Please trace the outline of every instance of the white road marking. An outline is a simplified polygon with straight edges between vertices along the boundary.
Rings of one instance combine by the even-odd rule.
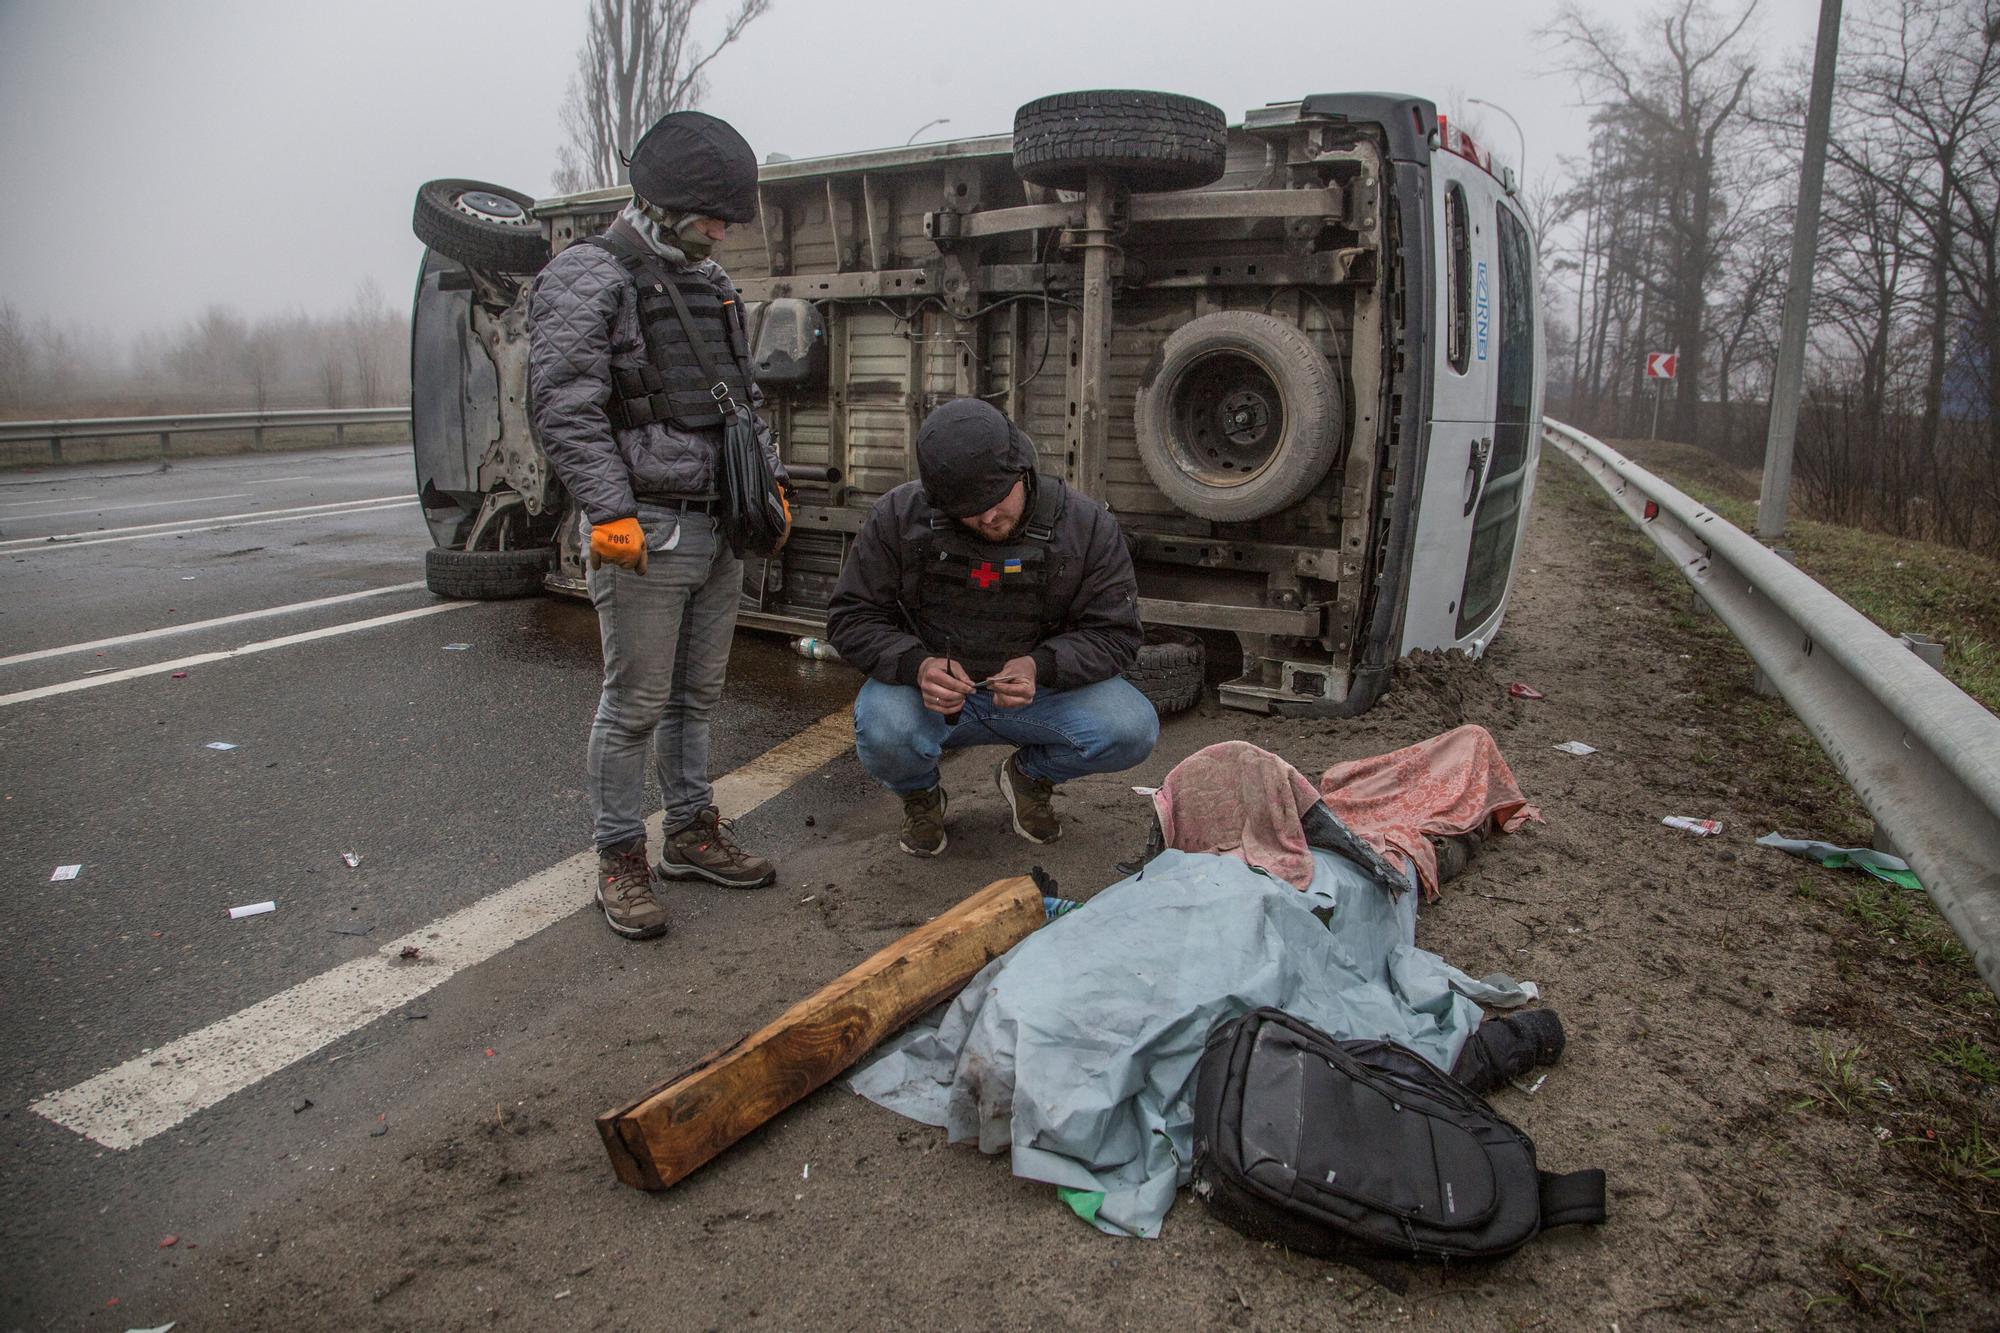
[[[176,537],[195,533],[310,519],[332,519],[418,505],[418,500],[411,499],[383,503],[371,501],[359,508],[342,508],[335,512],[298,512],[277,517],[237,521],[221,521],[154,532],[138,532],[127,535],[95,538],[82,540],[25,539],[36,543],[11,550],[3,549],[16,543],[0,542],[0,554],[19,556],[49,551],[66,550],[90,546],[166,537]]]
[[[307,475],[283,476],[282,477],[251,480],[245,480],[240,484],[257,485],[276,484],[291,481],[307,481],[330,480],[325,478]]]
[[[258,619],[343,604],[372,597],[422,589],[426,584],[421,580],[389,585],[338,595],[169,626],[96,640],[26,652],[0,658],[0,667],[86,651],[92,651]]]
[[[250,497],[251,493],[243,492],[222,495],[135,503],[115,504],[30,516],[37,520],[116,511],[175,505],[189,505]],[[40,539],[20,539],[25,540],[44,540]]]
[[[0,541],[0,549],[40,544],[82,544],[89,539],[101,539],[117,534],[136,533],[184,527],[192,522],[216,524],[237,520],[252,520],[270,516],[302,514],[392,502],[415,503],[415,499],[405,493],[309,506],[299,506],[203,517],[198,520],[177,520],[115,528],[89,530],[75,533],[57,534]]]
[[[592,904],[596,857],[587,851],[380,947],[375,953],[333,968],[239,1012],[31,1104],[37,1113],[110,1149],[129,1150],[424,994],[454,976]],[[844,750],[852,737],[852,712],[843,709],[716,782],[716,802],[724,817],[739,819]],[[411,945],[422,951],[416,960],[400,960],[399,953]],[[656,815],[647,828],[656,845],[660,830]]]
[[[74,502],[75,496],[58,496],[54,497],[36,500],[16,501],[8,501],[0,502],[0,508],[29,507],[57,503]]]
[[[54,696],[274,650],[326,638],[339,636],[481,604],[473,601],[447,601],[359,621],[346,623],[252,643],[233,649],[210,652],[106,673],[0,695],[0,708]]]

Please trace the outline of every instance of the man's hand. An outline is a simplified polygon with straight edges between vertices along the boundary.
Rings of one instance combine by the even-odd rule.
[[[1037,666],[1032,657],[1024,656],[1009,660],[1000,671],[983,683],[991,687],[996,706],[1006,708],[1019,708],[1031,703],[1036,693]]]
[[[935,713],[949,717],[961,711],[964,700],[977,688],[960,665],[946,658],[931,657],[923,660],[919,670],[918,687],[926,708]]]
[[[592,525],[589,569],[596,570],[607,561],[631,569],[642,576],[647,571],[648,551],[646,534],[636,517],[625,517],[606,523]]]

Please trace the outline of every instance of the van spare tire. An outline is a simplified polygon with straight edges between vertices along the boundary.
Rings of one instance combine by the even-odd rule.
[[[1185,512],[1216,521],[1249,521],[1279,512],[1309,495],[1342,455],[1346,436],[1342,393],[1336,376],[1315,343],[1296,327],[1270,315],[1227,310],[1198,317],[1168,337],[1145,372],[1134,406],[1137,441],[1142,461],[1158,490]]]
[[[1198,99],[1174,94],[1126,90],[1067,92],[1030,101],[1017,109],[1013,133],[1013,162],[1016,173],[1031,184],[1076,191],[1085,190],[1089,170],[1102,169],[1118,183],[1136,191],[1164,191],[1208,185],[1222,176],[1227,152],[1227,123],[1221,109]]]
[[[526,274],[538,271],[549,258],[549,248],[539,222],[531,216],[533,198],[501,186],[475,181],[449,179],[426,182],[417,193],[412,224],[415,235],[434,251],[467,266],[502,273]]]
[[[1154,705],[1159,715],[1166,716],[1185,711],[1200,700],[1205,684],[1205,649],[1201,638],[1187,631],[1163,626],[1148,626],[1136,660],[1121,674]]]

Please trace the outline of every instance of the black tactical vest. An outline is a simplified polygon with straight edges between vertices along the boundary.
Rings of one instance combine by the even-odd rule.
[[[645,347],[645,364],[633,369],[612,369],[612,397],[606,411],[614,427],[629,429],[660,421],[690,430],[717,427],[724,421],[718,397],[705,375],[665,285],[669,280],[679,288],[692,324],[735,403],[750,406],[751,362],[741,308],[726,291],[697,271],[670,276],[660,258],[615,235],[597,235],[578,243],[595,244],[616,256],[632,274],[638,289],[637,311]]]
[[[1064,488],[1050,479],[1036,478],[1033,505],[1021,530],[1007,543],[986,542],[956,520],[932,509],[924,526],[905,538],[914,629],[930,651],[959,662],[976,681],[996,673],[1008,661],[1025,655],[1061,628],[1062,609],[1050,605],[1049,593],[1056,570],[1051,543],[1064,504]]]

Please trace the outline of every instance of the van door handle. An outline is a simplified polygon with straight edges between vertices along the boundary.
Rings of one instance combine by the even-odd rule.
[[[1474,441],[1471,446],[1467,470],[1467,480],[1471,483],[1462,516],[1472,515],[1481,497],[1488,478],[1493,443],[1491,437],[1484,437]]]

